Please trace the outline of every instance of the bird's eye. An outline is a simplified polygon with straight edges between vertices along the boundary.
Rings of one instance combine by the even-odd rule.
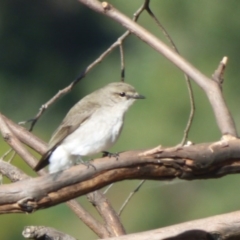
[[[122,97],[126,96],[125,92],[122,92],[118,94],[121,96]]]

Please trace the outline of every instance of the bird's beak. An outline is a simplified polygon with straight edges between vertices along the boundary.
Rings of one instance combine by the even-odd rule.
[[[145,99],[145,97],[144,96],[137,93],[136,94],[132,96],[132,98],[137,99]]]

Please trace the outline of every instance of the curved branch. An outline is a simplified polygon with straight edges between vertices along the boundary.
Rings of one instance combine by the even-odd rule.
[[[105,15],[124,26],[126,28],[132,33],[141,39],[158,52],[162,54],[184,72],[200,86],[206,94],[213,109],[214,113],[217,123],[222,135],[229,134],[235,136],[237,136],[236,128],[231,114],[226,105],[224,98],[223,98],[220,85],[216,82],[207,77],[174,51],[161,41],[155,36],[144,28],[120,12],[111,5],[106,2],[101,3],[96,0],[77,0],[93,10]]]
[[[201,144],[176,148],[170,148],[162,149],[151,155],[145,155],[140,151],[132,151],[121,153],[117,160],[113,157],[111,158],[107,157],[93,160],[91,164],[95,165],[95,168],[82,165],[75,166],[65,171],[47,175],[33,179],[21,181],[7,185],[0,186],[0,213],[27,212],[31,212],[42,208],[46,208],[77,197],[101,188],[113,182],[121,181],[127,179],[141,179],[164,180],[170,180],[176,178],[188,180],[214,178],[218,178],[228,174],[240,172],[240,151],[239,147],[240,143],[240,139],[231,139],[233,140],[219,142],[211,144]]]
[[[167,227],[162,228],[139,233],[135,233],[119,237],[109,238],[105,240],[150,240],[148,239],[155,240],[160,240],[158,239],[169,240],[198,239],[204,240],[217,239],[232,240],[240,238],[240,224],[239,219],[240,211],[236,211],[238,212],[234,212],[206,218],[192,221],[174,225]]]

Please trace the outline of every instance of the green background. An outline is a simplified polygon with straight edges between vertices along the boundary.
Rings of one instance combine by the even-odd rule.
[[[16,122],[22,121],[33,117],[41,106],[61,89],[69,84],[112,43],[125,31],[123,27],[107,18],[88,9],[76,1],[50,0],[0,0],[0,106],[1,112]],[[124,43],[126,70],[126,82],[134,85],[139,92],[146,96],[146,100],[137,102],[127,114],[124,128],[119,140],[110,152],[154,147],[158,145],[173,146],[180,143],[189,114],[189,97],[182,72],[166,59],[136,37],[131,35]],[[178,0],[158,1],[151,0],[152,9],[174,40],[181,54],[185,58],[206,75],[211,77],[223,56],[229,56],[229,62],[224,76],[225,80],[223,88],[224,96],[231,111],[238,129],[240,120],[239,101],[240,76],[239,65],[240,37],[240,2],[211,0],[191,1]],[[148,230],[182,222],[237,210],[240,206],[238,196],[239,180],[238,174],[217,179],[186,182],[177,180],[169,182],[148,181],[129,203],[123,213],[121,219],[128,233]],[[119,49],[116,49],[98,65],[68,94],[63,97],[47,110],[35,127],[34,134],[47,141],[70,107],[85,95],[110,82],[120,80],[120,66]],[[80,239],[93,239],[97,237],[62,203],[61,205],[29,214],[9,214],[0,216],[0,239],[23,239],[21,234],[25,225],[43,225],[53,227]],[[220,139],[221,135],[214,118],[212,110],[205,95],[199,87],[193,84],[196,106],[196,113],[188,139],[196,143],[216,141]],[[106,195],[116,209],[119,209],[122,203],[140,181],[128,181],[116,183]],[[143,1],[131,0],[113,1],[109,2],[130,17]],[[166,42],[161,32],[147,13],[143,13],[138,22]],[[17,156],[12,163],[34,176],[33,171]],[[92,214],[98,215],[92,206],[86,201],[85,196],[78,199]],[[0,155],[4,154],[8,148],[1,138]],[[8,182],[3,178],[3,184]]]

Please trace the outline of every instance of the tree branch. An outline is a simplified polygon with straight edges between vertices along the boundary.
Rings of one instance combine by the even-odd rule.
[[[14,182],[25,179],[30,179],[30,177],[22,171],[16,167],[11,164],[0,159],[0,173],[7,177],[9,179],[13,182]]]
[[[15,136],[11,131],[4,120],[4,119],[0,113],[0,130],[5,141],[17,152],[19,156],[23,158],[29,166],[33,168],[35,166],[36,162],[37,161],[35,157],[33,157],[27,149],[23,147],[21,143]]]
[[[108,157],[97,159],[91,162],[96,168],[81,165],[75,166],[65,171],[28,180],[24,180],[7,185],[0,186],[0,213],[27,212],[35,211],[42,208],[46,208],[94,191],[103,187],[111,183],[128,179],[140,179],[169,180],[177,178],[188,180],[214,178],[218,178],[228,174],[240,173],[240,151],[239,147],[240,143],[240,139],[232,139],[227,141],[210,144],[200,144],[178,148],[167,148],[153,154],[144,156],[141,151],[130,151],[119,154],[118,160]]]
[[[162,54],[184,72],[200,86],[206,94],[213,109],[214,113],[217,123],[222,135],[229,134],[235,136],[237,136],[236,128],[232,117],[227,107],[224,99],[222,95],[221,88],[218,83],[214,81],[207,77],[188,62],[183,58],[162,42],[155,36],[135,22],[116,9],[111,5],[106,2],[101,3],[96,0],[77,0],[93,10],[105,15],[124,26],[126,28],[132,33],[141,39],[158,52]]]
[[[105,223],[106,223],[106,227],[111,235],[112,236],[116,236],[125,235],[126,233],[124,228],[117,213],[116,213],[107,199],[100,191],[94,191],[94,192],[87,194],[87,196],[89,200],[96,208],[99,213],[103,218]]]
[[[28,226],[26,227],[25,227],[22,233],[23,237],[28,238],[26,239],[44,240],[54,240],[58,239],[65,240],[77,240],[77,239],[70,236],[53,228],[42,226]]]
[[[162,228],[149,231],[131,234],[119,237],[109,238],[105,240],[149,240],[149,239],[153,240],[157,240],[161,239],[166,240],[193,240],[191,239],[198,240],[208,240],[217,239],[232,240],[240,238],[240,223],[239,221],[240,211],[224,214],[212,217],[201,219],[174,225],[167,227]]]

